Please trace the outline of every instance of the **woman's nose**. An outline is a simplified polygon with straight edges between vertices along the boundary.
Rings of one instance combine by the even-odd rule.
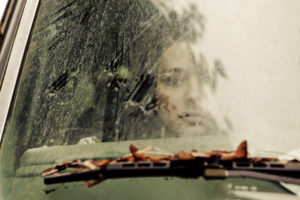
[[[197,107],[200,103],[201,99],[201,89],[197,81],[195,80],[191,80],[190,78],[189,83],[189,87],[187,89],[186,94],[184,98],[185,98],[185,104],[187,107],[192,109]]]

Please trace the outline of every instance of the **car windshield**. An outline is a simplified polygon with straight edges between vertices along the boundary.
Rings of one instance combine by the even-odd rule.
[[[300,2],[295,0],[287,2],[282,0],[243,1],[171,0],[63,0],[41,0],[37,12],[24,57],[10,112],[3,135],[1,147],[1,179],[13,184],[4,187],[3,192],[10,195],[9,191],[16,190],[17,184],[24,183],[22,177],[33,178],[50,164],[78,158],[121,156],[119,148],[127,146],[133,142],[145,143],[172,151],[186,150],[201,147],[201,151],[230,148],[244,139],[249,140],[251,155],[264,155],[279,156],[298,149],[300,108],[299,99],[300,83],[299,79],[300,53]],[[151,188],[155,181],[146,183]]]

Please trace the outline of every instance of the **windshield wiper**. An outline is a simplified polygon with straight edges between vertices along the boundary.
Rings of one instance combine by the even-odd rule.
[[[171,177],[194,178],[203,177],[207,179],[221,179],[233,177],[238,177],[251,178],[269,181],[291,183],[300,185],[300,162],[296,160],[284,161],[273,158],[259,158],[255,157],[251,158],[247,157],[247,143],[243,141],[236,151],[232,152],[222,151],[214,151],[206,153],[202,153],[194,152],[190,153],[180,152],[176,155],[166,153],[163,155],[153,155],[153,152],[145,152],[137,150],[132,144],[130,148],[132,154],[118,159],[94,161],[89,160],[85,161],[74,161],[66,163],[44,171],[42,175],[45,176],[44,183],[49,184],[62,183],[76,181],[86,181],[89,187],[106,179],[117,178],[148,177]],[[69,168],[82,168],[79,170],[62,173],[59,172]],[[94,182],[87,182],[90,180],[94,180]]]

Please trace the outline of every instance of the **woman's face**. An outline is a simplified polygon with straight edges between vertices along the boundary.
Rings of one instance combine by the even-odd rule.
[[[195,65],[191,50],[187,44],[183,42],[176,42],[168,49],[164,50],[159,65],[157,87],[157,92],[159,109],[158,113],[164,124],[170,129],[177,132],[180,135],[193,135],[197,134],[202,135],[205,131],[206,116],[205,112],[200,105],[203,98],[203,89],[195,69]]]

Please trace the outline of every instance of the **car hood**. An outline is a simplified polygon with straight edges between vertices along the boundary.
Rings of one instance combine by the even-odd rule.
[[[226,136],[221,136],[217,141],[216,137],[204,136],[199,137],[172,138],[132,141],[101,143],[36,148],[27,150],[21,157],[20,165],[16,171],[15,177],[7,177],[4,181],[8,183],[10,188],[9,192],[4,193],[5,199],[53,199],[57,200],[62,199],[115,199],[119,198],[126,199],[153,199],[157,198],[170,199],[271,199],[299,199],[296,195],[279,184],[257,180],[240,178],[221,180],[206,180],[202,178],[194,179],[172,178],[153,177],[149,178],[128,178],[107,180],[89,189],[83,182],[78,182],[63,184],[56,184],[47,186],[43,183],[43,179],[40,175],[42,171],[57,164],[76,159],[97,159],[123,156],[129,153],[129,144],[140,143],[147,145],[152,145],[171,152],[177,152],[181,150],[190,152],[193,148],[199,151],[208,151],[216,149],[235,149]],[[16,192],[10,192],[15,190]]]

